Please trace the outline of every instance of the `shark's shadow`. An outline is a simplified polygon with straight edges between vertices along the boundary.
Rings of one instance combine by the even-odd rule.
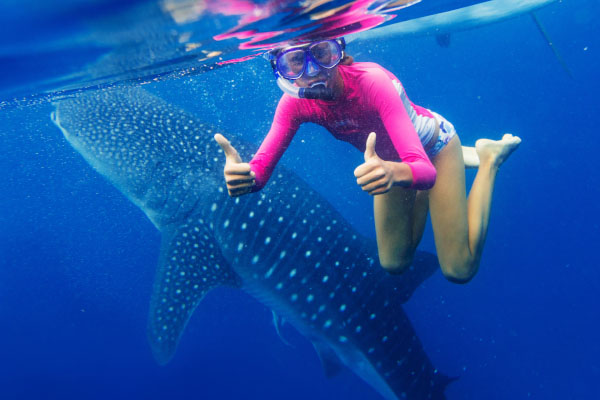
[[[261,193],[230,199],[224,188],[222,173],[224,156],[213,139],[214,129],[182,110],[174,107],[139,87],[133,87],[85,93],[57,102],[52,118],[69,142],[96,170],[107,178],[147,215],[162,234],[162,248],[149,312],[148,335],[152,350],[159,363],[167,363],[173,355],[179,339],[191,314],[208,291],[223,284],[243,289],[289,321],[314,344],[327,374],[332,376],[342,363],[363,378],[387,399],[442,399],[445,386],[451,381],[433,367],[401,305],[410,298],[414,290],[438,268],[436,256],[428,253],[418,252],[413,268],[401,276],[390,276],[377,265],[375,243],[356,232],[328,202],[292,172],[278,168],[269,184]],[[229,134],[242,154],[250,154],[249,148]]]

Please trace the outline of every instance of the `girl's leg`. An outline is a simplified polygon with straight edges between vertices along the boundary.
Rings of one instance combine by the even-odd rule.
[[[414,252],[423,234],[428,210],[428,191],[417,191],[399,187],[395,187],[385,194],[374,197],[374,215],[378,248],[380,263],[382,267],[391,273],[400,273],[406,268],[411,265]]]
[[[495,141],[484,139],[477,142],[476,147],[480,165],[467,201],[465,193],[465,179],[463,155],[458,136],[452,139],[433,161],[437,171],[436,185],[430,190],[429,203],[438,257],[444,275],[450,280],[457,282],[468,282],[477,272],[488,227],[493,189],[498,168],[519,145],[520,139],[511,135],[505,135],[501,141]]]
[[[465,168],[470,169],[474,169],[479,167],[479,158],[475,147],[470,147],[462,146],[462,152]]]

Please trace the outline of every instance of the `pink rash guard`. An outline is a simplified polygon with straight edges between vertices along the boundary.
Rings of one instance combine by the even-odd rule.
[[[251,170],[256,174],[256,184],[252,191],[257,191],[264,187],[270,177],[275,166],[289,145],[300,125],[305,122],[311,122],[324,126],[336,138],[350,143],[364,153],[369,132],[376,132],[376,152],[380,158],[389,161],[401,161],[410,167],[413,179],[411,189],[430,189],[435,182],[436,172],[428,157],[421,142],[427,143],[431,138],[435,129],[435,118],[427,109],[414,105],[407,97],[399,81],[392,73],[375,63],[354,63],[348,66],[338,65],[344,88],[340,100],[332,101],[300,99],[284,94],[277,107],[271,128],[254,157],[250,162]],[[420,127],[421,139],[415,127]]]

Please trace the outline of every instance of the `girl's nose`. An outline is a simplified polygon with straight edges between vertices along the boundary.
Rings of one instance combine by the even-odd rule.
[[[320,71],[320,69],[318,65],[312,60],[308,60],[307,68],[306,69],[306,73],[309,77],[313,77],[317,75]]]

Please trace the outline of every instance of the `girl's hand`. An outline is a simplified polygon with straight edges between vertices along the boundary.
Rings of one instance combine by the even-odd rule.
[[[375,151],[376,136],[375,132],[371,132],[367,140],[364,156],[365,162],[355,169],[354,174],[357,179],[357,183],[361,186],[362,190],[367,192],[371,195],[377,195],[387,193],[394,184],[393,171],[390,164],[378,157]]]
[[[226,157],[226,161],[224,169],[224,174],[228,192],[231,197],[236,197],[250,193],[255,183],[255,174],[252,172],[248,163],[243,163],[242,160],[237,151],[224,136],[220,134],[216,134],[214,138],[224,152]]]

